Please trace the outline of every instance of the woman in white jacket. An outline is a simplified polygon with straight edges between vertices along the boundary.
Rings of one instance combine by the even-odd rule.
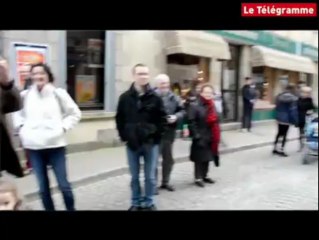
[[[19,134],[24,148],[28,151],[31,163],[38,182],[40,194],[44,208],[49,211],[54,211],[55,209],[50,190],[47,166],[51,166],[58,182],[59,188],[62,193],[65,204],[67,210],[71,211],[75,210],[74,202],[74,198],[70,184],[67,178],[66,159],[66,152],[65,148],[67,144],[65,138],[65,133],[76,125],[79,121],[81,117],[81,112],[76,104],[65,90],[54,87],[54,77],[49,67],[45,64],[39,63],[31,67],[30,71],[33,84],[29,89],[21,93],[24,103],[24,107],[18,114],[16,123],[19,124]]]

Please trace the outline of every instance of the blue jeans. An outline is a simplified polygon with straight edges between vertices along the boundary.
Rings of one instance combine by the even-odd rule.
[[[150,207],[154,204],[154,200],[153,200],[156,188],[156,171],[159,154],[159,149],[158,145],[147,145],[140,147],[137,151],[133,151],[127,146],[127,154],[129,167],[131,175],[131,186],[132,196],[131,201],[132,206],[137,207]],[[140,167],[140,159],[142,156],[144,159],[144,165],[145,187],[145,197],[142,197],[140,183],[139,179]]]
[[[60,148],[49,149],[37,150],[28,150],[31,164],[36,176],[40,194],[45,211],[54,211],[55,209],[51,194],[47,166],[51,165],[56,178],[58,183],[59,188],[62,193],[65,205],[68,211],[75,211],[74,202],[74,197],[72,191],[71,186],[67,178],[66,161],[65,153],[65,148],[64,147]]]

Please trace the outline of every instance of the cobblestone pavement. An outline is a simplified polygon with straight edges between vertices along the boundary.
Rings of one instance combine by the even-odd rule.
[[[288,142],[287,153],[292,156],[285,158],[271,155],[271,147],[267,147],[250,150],[222,156],[221,162],[222,166],[218,168],[212,167],[210,172],[212,177],[217,180],[216,184],[207,186],[202,189],[193,185],[193,167],[191,162],[177,164],[173,172],[172,181],[177,189],[174,193],[163,191],[156,199],[157,205],[160,210],[318,210],[318,162],[316,161],[309,165],[301,165],[301,153],[297,153],[298,146],[296,142]],[[75,193],[78,210],[126,210],[129,206],[129,196],[130,198],[129,185],[130,177],[126,174],[75,189]],[[57,194],[54,197],[58,210],[63,209],[61,195]],[[42,210],[39,200],[28,204],[35,210]]]

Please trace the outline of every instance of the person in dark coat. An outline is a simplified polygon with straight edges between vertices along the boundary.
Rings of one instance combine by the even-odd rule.
[[[254,105],[256,98],[256,92],[254,86],[253,88],[252,80],[250,77],[246,77],[245,80],[245,84],[242,89],[243,105],[243,114],[242,127],[243,131],[249,131],[251,130],[251,126],[253,110]]]
[[[156,183],[156,171],[159,153],[159,145],[166,126],[166,113],[161,99],[149,85],[149,70],[147,66],[143,64],[136,64],[133,69],[134,82],[129,89],[120,96],[116,116],[116,126],[122,141],[126,143],[127,155],[131,177],[131,192],[132,194],[130,211],[147,210],[151,211],[156,210],[154,199],[154,195],[157,188]],[[140,159],[142,156],[144,159],[145,193],[145,197],[142,197],[141,193],[139,176],[140,170]]]
[[[298,99],[298,124],[300,135],[299,134],[300,146],[300,152],[303,148],[304,130],[305,129],[306,117],[307,113],[308,113],[315,110],[315,108],[312,97],[311,96],[312,89],[309,87],[306,86],[302,87],[300,91],[300,95]]]
[[[177,123],[183,119],[185,115],[184,107],[180,98],[174,93],[170,89],[170,81],[169,77],[165,74],[159,74],[155,79],[157,86],[156,92],[162,99],[167,116],[167,126],[166,130],[163,135],[160,146],[160,152],[162,156],[162,183],[160,187],[161,189],[165,189],[169,191],[175,191],[175,188],[170,184],[170,177],[173,167],[174,163],[173,154],[173,144],[175,139],[176,133]]]
[[[195,168],[195,184],[200,187],[204,187],[204,183],[214,183],[215,181],[208,177],[209,167],[210,161],[215,161],[215,165],[219,167],[219,150],[218,150],[220,139],[220,129],[218,117],[213,100],[213,88],[209,85],[204,85],[201,90],[201,92],[197,102],[192,104],[191,105],[188,113],[189,125],[190,130],[192,137],[192,143],[191,147],[190,160],[194,162]]]
[[[278,130],[275,141],[274,146],[273,154],[275,154],[286,157],[288,156],[284,151],[284,149],[289,128],[290,125],[298,126],[298,114],[297,101],[298,99],[295,94],[296,94],[295,85],[289,84],[286,88],[284,92],[280,93],[276,98],[276,105],[275,109],[276,119],[278,126]],[[277,146],[281,137],[282,140],[281,147],[279,150]]]
[[[9,78],[8,64],[4,59],[0,59],[0,107],[1,111],[0,116],[0,174],[4,170],[13,175],[17,177],[24,177],[22,166],[21,168],[20,162],[12,144],[5,117],[6,114],[18,111],[20,110],[22,106],[20,96],[18,89],[14,85],[14,81]]]
[[[191,88],[186,97],[186,98],[184,102],[184,106],[186,113],[185,117],[183,123],[184,121],[183,137],[191,137],[191,134],[189,130],[189,126],[188,114],[191,105],[196,103],[197,102],[200,95],[201,90],[202,82],[201,82],[197,80],[193,80]]]

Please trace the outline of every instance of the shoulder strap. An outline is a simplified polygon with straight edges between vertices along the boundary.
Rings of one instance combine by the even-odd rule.
[[[21,91],[26,93],[22,96],[21,97],[23,106],[22,104],[22,114],[25,115],[25,106],[24,108],[25,104],[25,101],[30,91],[30,89],[25,90]]]
[[[63,107],[62,101],[57,91],[59,89],[55,89],[53,93],[54,93],[56,99],[59,105],[61,113],[64,114],[65,114],[65,111]]]

